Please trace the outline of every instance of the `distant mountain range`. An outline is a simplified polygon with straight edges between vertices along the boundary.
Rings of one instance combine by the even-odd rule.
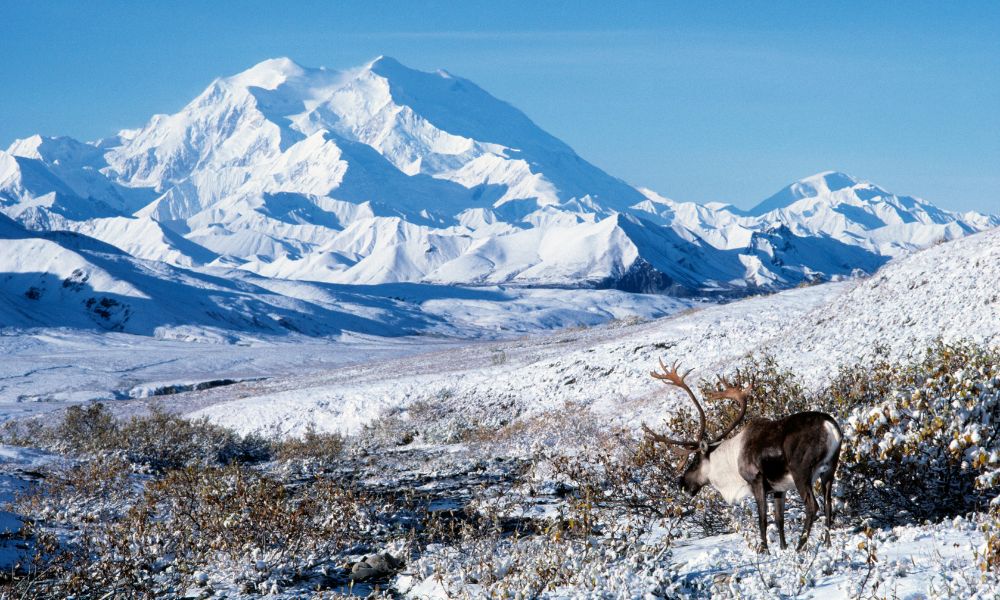
[[[465,79],[442,71],[427,73],[409,69],[391,58],[381,57],[358,68],[341,71],[303,67],[286,58],[267,60],[235,76],[217,79],[177,114],[153,116],[144,127],[86,144],[70,138],[35,136],[15,142],[0,157],[0,211],[29,230],[75,232],[74,244],[88,247],[90,237],[131,255],[114,261],[131,265],[133,258],[166,263],[142,275],[171,281],[208,278],[237,295],[246,282],[232,274],[248,271],[265,279],[299,280],[343,284],[418,282],[439,284],[592,287],[686,295],[737,294],[873,272],[893,256],[999,225],[998,216],[948,212],[916,198],[897,195],[843,173],[825,172],[799,180],[746,212],[727,205],[676,202],[605,173],[533,123],[526,115]],[[37,252],[18,232],[0,240],[4,254]],[[58,282],[71,275],[53,258]],[[0,223],[0,238],[21,228]],[[280,328],[280,310],[271,315]]]

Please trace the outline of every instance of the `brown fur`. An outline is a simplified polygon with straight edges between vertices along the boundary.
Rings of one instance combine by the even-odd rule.
[[[827,528],[825,539],[830,544],[829,530],[832,525],[832,488],[835,472],[838,464],[842,432],[832,416],[820,412],[800,412],[778,420],[754,419],[743,428],[738,463],[739,476],[748,484],[757,505],[762,551],[767,549],[766,527],[767,523],[766,496],[771,493],[774,497],[775,522],[779,532],[781,547],[786,548],[784,529],[784,496],[789,478],[805,504],[806,516],[803,531],[797,546],[800,551],[805,545],[818,509],[818,504],[813,491],[813,484],[817,479],[821,482]],[[707,481],[702,465],[720,445],[716,444],[706,452],[700,452],[682,478],[683,486],[695,494]],[[827,428],[828,423],[833,426],[836,436]]]

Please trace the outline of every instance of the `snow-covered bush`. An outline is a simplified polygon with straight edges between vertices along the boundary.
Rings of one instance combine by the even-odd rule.
[[[414,401],[405,407],[393,408],[365,426],[358,439],[359,446],[373,449],[407,445],[414,442],[426,444],[448,444],[470,441],[505,427],[521,412],[513,395],[505,395],[485,400],[469,398],[455,393],[452,388],[440,388],[426,397]]]
[[[32,593],[41,597],[98,597],[112,589],[121,597],[154,597],[187,587],[210,592],[214,587],[257,595],[300,586],[315,590],[347,585],[350,572],[344,556],[350,549],[403,534],[390,531],[385,518],[401,508],[392,498],[371,496],[333,479],[319,479],[295,486],[255,469],[240,465],[221,467],[184,467],[154,478],[133,476],[126,465],[88,461],[64,474],[54,473],[47,478],[55,481],[20,499],[14,507],[22,514],[31,514],[39,530],[62,532],[61,543],[40,554],[11,586],[30,581]]]
[[[164,411],[154,406],[150,413],[125,420],[116,419],[103,403],[93,403],[68,407],[61,420],[49,425],[34,421],[12,424],[3,432],[6,443],[35,445],[68,455],[112,453],[135,465],[156,471],[162,471],[193,465],[223,465],[235,462],[258,462],[267,458],[271,453],[271,442],[256,435],[242,436],[226,428],[209,423],[207,419],[190,420]]]
[[[959,514],[972,510],[983,510],[1000,491],[1000,352],[969,343],[937,344],[910,365],[868,367],[860,365],[846,371],[832,388],[841,390],[851,385],[868,393],[871,389],[885,390],[881,397],[852,408],[843,421],[845,439],[839,485],[853,514],[872,516],[891,523]],[[844,396],[834,397],[839,407],[848,404]]]
[[[680,579],[669,558],[676,523],[688,514],[684,505],[671,497],[677,491],[668,482],[658,456],[636,449],[636,439],[611,435],[598,447],[572,457],[537,456],[537,463],[503,489],[485,489],[470,502],[459,529],[440,543],[430,544],[408,568],[409,576],[397,582],[397,588],[418,598],[433,592],[443,597],[468,598],[659,597],[687,597],[691,587]]]
[[[1000,578],[1000,502],[993,502],[988,516],[984,521],[982,528],[984,536],[984,542],[981,548],[977,550],[980,566],[983,571],[990,571]]]
[[[617,539],[566,537],[554,532],[526,537],[486,535],[481,531],[470,531],[453,545],[429,545],[426,553],[409,568],[410,574],[396,586],[413,597],[424,597],[475,598],[690,598],[694,585],[684,582],[670,563],[670,545],[668,540],[649,540],[639,535],[621,537]]]
[[[254,435],[242,436],[229,429],[212,424],[206,418],[191,420],[155,408],[150,414],[136,417],[120,422],[116,436],[106,449],[122,451],[132,463],[146,465],[157,470],[177,469],[185,466],[198,465],[211,466],[262,461],[270,455],[269,441]]]

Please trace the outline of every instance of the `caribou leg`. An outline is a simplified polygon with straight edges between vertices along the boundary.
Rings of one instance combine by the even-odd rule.
[[[833,511],[832,494],[833,476],[825,479],[821,481],[824,497],[824,509],[826,525],[825,538],[825,543],[829,548],[831,545],[831,531],[833,524]]]
[[[815,518],[818,510],[818,505],[808,477],[798,478],[793,477],[797,489],[805,505],[805,519],[801,536],[797,546],[797,551],[801,551],[804,547],[807,541]]]
[[[774,507],[775,515],[774,519],[779,533],[780,545],[780,549],[786,549],[787,547],[784,528],[784,499],[785,501],[784,492],[775,492],[774,497]]]
[[[761,539],[761,544],[758,551],[762,553],[768,552],[767,532],[767,509],[766,494],[764,488],[764,479],[762,474],[758,474],[751,484],[752,491],[757,505],[759,527]]]

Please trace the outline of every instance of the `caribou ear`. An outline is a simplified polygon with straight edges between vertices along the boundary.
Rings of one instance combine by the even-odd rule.
[[[703,454],[707,454],[709,449],[709,443],[705,440],[703,440],[699,442],[698,450]]]

